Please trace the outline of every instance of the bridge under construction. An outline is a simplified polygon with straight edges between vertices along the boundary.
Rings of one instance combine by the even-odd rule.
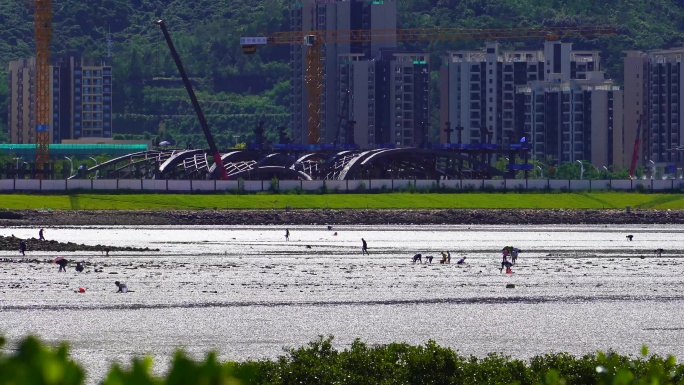
[[[517,171],[530,171],[533,165],[527,163],[529,148],[524,144],[502,146],[491,144],[450,144],[439,148],[382,148],[370,150],[353,149],[309,151],[291,148],[274,148],[269,151],[243,150],[230,150],[220,154],[223,167],[229,179],[264,180],[275,178],[282,180],[352,180],[374,178],[413,179],[490,179],[497,176],[514,176]],[[83,168],[70,178],[143,179],[218,179],[222,174],[213,160],[213,152],[209,149],[176,149],[171,148],[137,152],[117,157],[89,168]],[[505,173],[491,165],[494,155],[511,159]],[[524,164],[516,164],[514,159],[524,159]]]

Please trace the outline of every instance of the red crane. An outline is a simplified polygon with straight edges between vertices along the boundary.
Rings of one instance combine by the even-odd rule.
[[[35,0],[33,4],[35,13],[34,26],[34,30],[36,42],[36,105],[35,109],[36,117],[35,133],[36,147],[36,161],[37,175],[38,179],[44,179],[46,172],[46,166],[49,162],[50,125],[50,107],[51,103],[50,86],[50,43],[52,36],[52,0]]]
[[[194,92],[192,86],[169,34],[163,20],[155,21],[160,27],[168,45],[172,56],[183,81],[199,120],[209,146],[214,158],[215,166],[222,180],[227,180],[228,176],[220,154],[216,146],[208,126],[207,122]]]
[[[633,153],[629,173],[630,179],[634,179],[634,174],[638,159],[638,155],[640,146],[640,138],[642,122],[642,116],[640,116],[638,122],[638,126],[636,135],[634,143]]]

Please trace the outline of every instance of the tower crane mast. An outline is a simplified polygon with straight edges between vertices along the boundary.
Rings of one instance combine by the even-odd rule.
[[[52,0],[34,0],[34,31],[36,42],[36,68],[35,77],[36,81],[35,96],[35,123],[36,156],[37,178],[44,179],[46,172],[45,167],[49,162],[50,126],[50,106],[51,102],[50,91],[50,44],[52,37]]]
[[[481,40],[514,39],[539,39],[556,40],[564,38],[569,38],[614,35],[616,30],[612,27],[598,26],[586,27],[540,27],[501,29],[420,28],[406,29],[325,30],[273,32],[270,36],[241,38],[242,53],[249,54],[254,53],[257,45],[298,44],[308,46],[306,60],[307,65],[305,78],[308,95],[308,122],[307,127],[309,144],[317,144],[320,140],[322,120],[322,104],[324,75],[323,66],[323,44],[330,43],[340,43],[397,41],[458,41]]]

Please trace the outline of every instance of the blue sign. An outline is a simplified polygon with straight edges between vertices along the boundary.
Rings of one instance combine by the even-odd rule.
[[[37,132],[42,132],[49,131],[50,129],[49,125],[36,125],[35,130]]]

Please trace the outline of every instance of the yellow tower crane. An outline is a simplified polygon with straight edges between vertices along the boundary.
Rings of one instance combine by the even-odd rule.
[[[36,68],[35,77],[36,81],[35,94],[35,115],[36,123],[35,128],[36,150],[36,159],[37,177],[42,180],[45,177],[47,172],[46,168],[50,160],[49,155],[50,133],[50,106],[51,102],[50,91],[50,44],[52,37],[52,0],[34,0],[34,31],[36,42]]]
[[[308,122],[307,127],[309,144],[319,144],[322,123],[323,71],[323,44],[334,43],[401,41],[453,41],[515,39],[539,39],[556,40],[566,38],[601,36],[615,34],[614,28],[601,26],[590,26],[588,27],[540,27],[501,29],[474,29],[440,28],[345,30],[320,30],[275,32],[269,36],[257,37],[245,37],[241,38],[242,53],[249,54],[254,53],[257,45],[298,44],[307,46],[306,69],[305,79],[308,95]]]

